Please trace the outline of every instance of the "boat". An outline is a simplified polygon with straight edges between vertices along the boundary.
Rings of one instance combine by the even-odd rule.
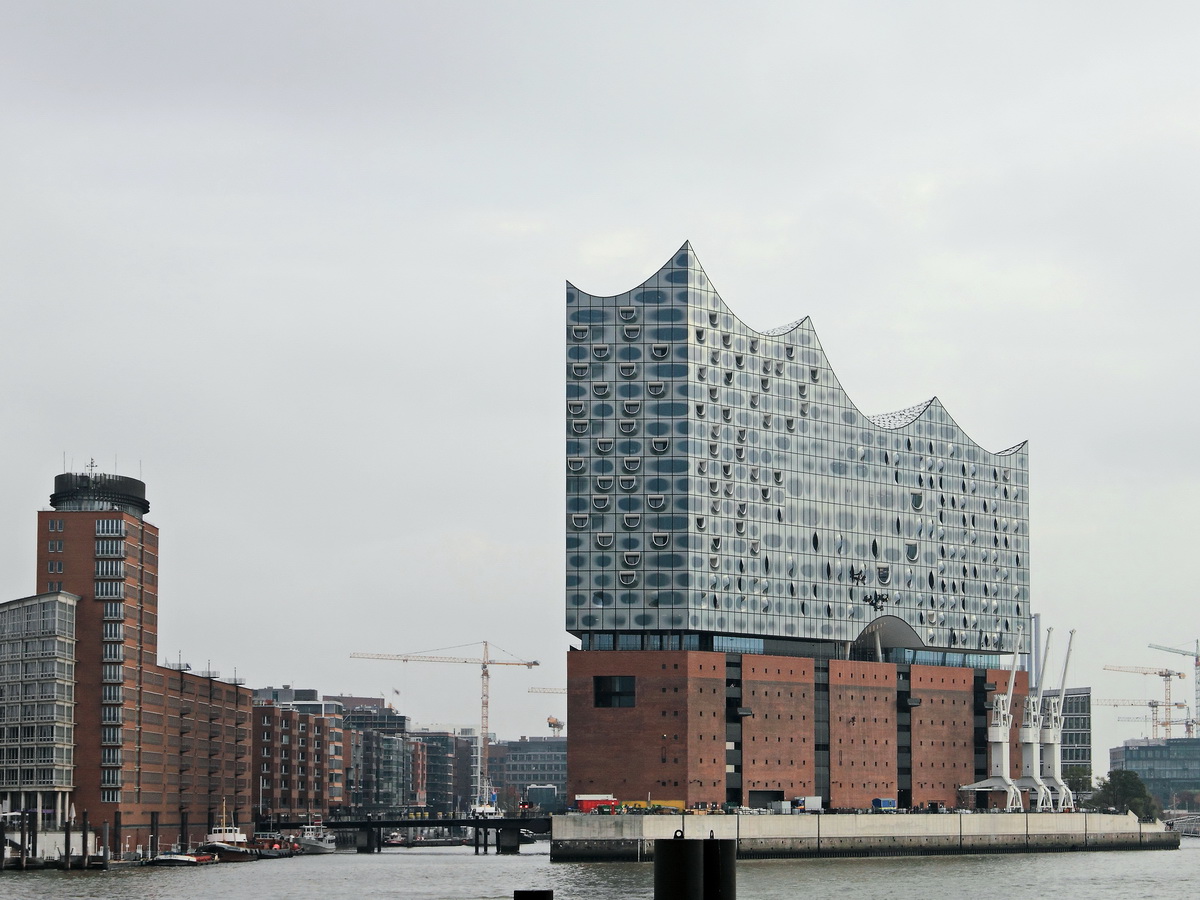
[[[218,859],[212,854],[196,852],[192,853],[176,852],[164,852],[146,862],[150,865],[168,867],[187,867],[217,863]]]
[[[326,828],[319,817],[315,817],[312,823],[303,826],[296,840],[301,852],[317,854],[330,853],[336,850],[336,836]]]
[[[249,842],[249,846],[257,850],[261,859],[285,858],[294,856],[299,849],[297,845],[279,832],[255,832]]]
[[[236,862],[257,860],[260,855],[258,850],[250,846],[247,837],[235,823],[231,823],[227,816],[226,809],[223,802],[220,824],[207,834],[203,843],[196,848],[198,852],[215,855],[221,862]]]

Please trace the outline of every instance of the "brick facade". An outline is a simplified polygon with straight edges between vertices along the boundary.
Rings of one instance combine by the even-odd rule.
[[[582,652],[568,655],[568,802],[578,794],[614,794],[621,801],[681,801],[689,806],[736,801],[762,807],[770,801],[817,795],[832,808],[868,808],[876,797],[899,799],[905,805],[988,806],[993,798],[961,795],[959,788],[984,776],[987,762],[986,723],[995,694],[1007,690],[1008,671],[965,668],[690,651]],[[632,705],[605,706],[598,692],[614,677],[633,677]],[[1012,706],[1018,716],[1027,690],[1027,673],[1018,672]],[[1019,773],[1020,759],[1014,731],[1011,768],[1014,779]]]

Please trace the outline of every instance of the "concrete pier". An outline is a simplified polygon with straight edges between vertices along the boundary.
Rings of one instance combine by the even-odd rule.
[[[579,815],[557,816],[553,819],[551,858],[557,861],[652,861],[655,840],[670,838],[681,828],[686,838],[736,839],[738,859],[890,856],[1112,850],[1179,849],[1179,835],[1158,822],[1140,822],[1137,817],[1099,813],[984,813],[974,814],[754,815],[732,816],[615,816]]]

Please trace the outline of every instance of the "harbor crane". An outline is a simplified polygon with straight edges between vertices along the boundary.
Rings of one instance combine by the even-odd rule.
[[[1187,673],[1161,668],[1130,666],[1118,666],[1108,665],[1103,668],[1108,671],[1112,671],[1157,676],[1163,679],[1164,687],[1164,706],[1171,707],[1172,679],[1177,678],[1184,679]],[[1169,739],[1171,735],[1171,726],[1167,721],[1164,731],[1165,737]]]
[[[1092,704],[1096,706],[1146,706],[1151,710],[1150,718],[1152,726],[1152,737],[1157,739],[1159,724],[1167,725],[1169,734],[1169,725],[1176,723],[1160,719],[1159,709],[1187,709],[1187,704],[1180,702],[1174,702],[1169,705],[1157,700],[1131,699],[1093,699]]]
[[[1170,652],[1186,656],[1192,657],[1194,661],[1195,671],[1195,680],[1196,686],[1195,690],[1196,704],[1193,708],[1200,714],[1200,638],[1195,643],[1195,650],[1185,650],[1152,643],[1147,646],[1150,648]]]
[[[481,665],[481,724],[477,742],[477,761],[475,767],[475,791],[477,803],[484,806],[489,802],[488,760],[487,747],[489,728],[489,666],[499,665],[533,667],[540,665],[538,660],[496,660],[491,658],[489,642],[482,643],[482,656],[477,658],[431,655],[426,653],[410,654],[394,654],[354,652],[350,658],[373,659],[407,662],[434,662]],[[457,646],[444,649],[458,649]],[[459,646],[476,646],[472,644]]]
[[[993,695],[992,718],[987,730],[989,750],[989,778],[963,786],[959,790],[977,792],[1004,791],[1006,795],[1006,811],[1016,811],[1024,809],[1021,794],[1010,776],[1010,735],[1013,721],[1012,704],[1016,673],[1020,656],[1014,649],[1006,693]],[[1017,646],[1021,640],[1018,632]]]
[[[1045,679],[1043,674],[1035,688],[1031,687],[1024,700],[1022,721],[1018,731],[1018,738],[1021,750],[1021,775],[1015,782],[1016,788],[1028,790],[1030,807],[1040,812],[1052,811],[1054,804],[1052,791],[1043,780],[1042,739],[1046,723],[1043,716],[1043,687]],[[1039,672],[1044,673],[1049,654],[1053,629],[1047,629],[1047,637]]]
[[[1062,740],[1065,718],[1064,714],[1067,677],[1076,632],[1073,628],[1069,634],[1058,691],[1046,698],[1041,722],[1040,741],[1040,761],[1042,781],[1051,792],[1055,808],[1060,812],[1076,809],[1074,795],[1062,776]],[[1042,694],[1041,681],[1045,678],[1046,660],[1044,658],[1039,674],[1038,694]],[[1047,649],[1050,645],[1053,629],[1047,629]]]

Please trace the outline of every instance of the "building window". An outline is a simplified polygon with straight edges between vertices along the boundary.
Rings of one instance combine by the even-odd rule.
[[[48,552],[54,553],[55,552],[63,552],[63,542],[60,538],[59,540],[50,540],[48,543]]]
[[[59,574],[63,573],[63,562],[60,560],[48,562],[48,573],[53,574]]]
[[[594,706],[598,708],[630,708],[635,706],[635,694],[636,676],[594,676]]]

